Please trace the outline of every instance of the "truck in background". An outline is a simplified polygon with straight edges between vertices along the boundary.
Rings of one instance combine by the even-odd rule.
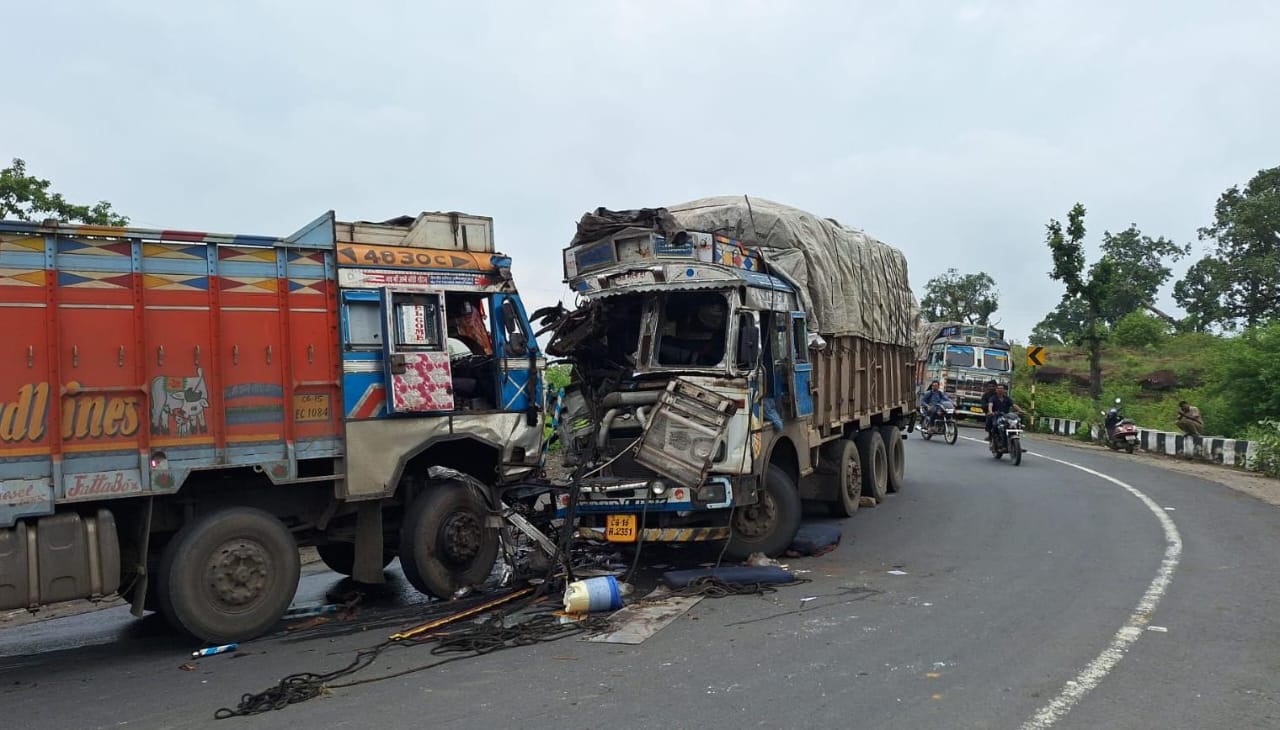
[[[955,402],[957,419],[981,419],[984,413],[981,402],[988,380],[1012,387],[1012,364],[1009,344],[1004,338],[1004,331],[994,327],[953,322],[922,322],[917,331],[917,374],[922,391],[933,380],[939,381],[941,387]]]
[[[739,559],[757,551],[777,556],[789,546],[800,523],[802,500],[826,501],[841,516],[855,513],[863,493],[880,498],[903,487],[905,459],[902,437],[915,409],[913,336],[917,311],[902,253],[859,232],[799,210],[756,198],[715,198],[664,208],[617,212],[600,209],[583,217],[564,257],[565,281],[581,296],[581,307],[560,317],[547,352],[573,363],[573,378],[564,398],[560,439],[567,459],[583,474],[578,512],[580,535],[616,542],[726,540],[726,555]]]
[[[384,567],[398,555],[408,580],[421,591],[444,599],[490,575],[499,546],[493,515],[499,503],[495,490],[529,475],[539,464],[542,425],[541,356],[505,256],[495,252],[491,218],[429,213],[378,223],[338,222],[331,211],[287,238],[24,222],[0,222],[0,305],[9,317],[0,347],[0,610],[124,594],[136,613],[156,608],[175,626],[209,642],[239,641],[261,634],[277,621],[293,598],[299,576],[298,546],[314,545],[327,565],[364,583],[382,582]]]

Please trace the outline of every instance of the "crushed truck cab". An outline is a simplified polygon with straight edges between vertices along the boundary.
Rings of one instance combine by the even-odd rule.
[[[564,251],[564,278],[583,303],[557,320],[548,352],[573,363],[573,379],[560,406],[560,438],[567,464],[579,468],[581,495],[577,508],[582,535],[619,542],[725,540],[729,556],[784,552],[799,525],[802,498],[827,502],[844,515],[854,512],[865,489],[875,496],[901,487],[904,459],[900,435],[913,409],[913,334],[916,312],[901,252],[855,231],[798,210],[759,199],[716,198],[663,208],[616,212],[600,209],[583,217],[574,240]]]

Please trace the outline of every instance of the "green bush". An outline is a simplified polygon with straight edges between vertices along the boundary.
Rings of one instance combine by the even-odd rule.
[[[1141,311],[1134,311],[1117,321],[1112,330],[1112,342],[1116,345],[1123,347],[1138,348],[1148,348],[1159,344],[1168,338],[1168,326],[1160,320]]]
[[[1280,477],[1280,421],[1268,419],[1257,423],[1246,432],[1245,438],[1258,444],[1257,450],[1247,467],[1251,470],[1260,472],[1272,477]]]
[[[553,394],[568,386],[571,380],[572,371],[571,366],[562,364],[557,364],[547,367],[544,378],[548,391]]]

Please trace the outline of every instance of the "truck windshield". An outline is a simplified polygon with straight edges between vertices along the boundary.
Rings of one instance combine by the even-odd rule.
[[[998,350],[986,349],[984,352],[984,368],[1004,372],[1009,371],[1009,356],[1008,352]]]
[[[975,363],[975,353],[972,347],[952,345],[947,348],[947,364],[960,367],[973,367]]]
[[[728,305],[724,295],[718,292],[673,292],[666,295],[659,324],[657,363],[663,366],[715,367],[721,365],[725,356],[728,313]]]

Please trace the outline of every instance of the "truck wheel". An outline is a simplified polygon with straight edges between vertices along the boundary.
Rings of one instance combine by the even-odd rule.
[[[882,439],[885,445],[888,466],[887,473],[887,492],[892,493],[898,493],[903,488],[905,480],[905,447],[900,430],[897,426],[880,426]]]
[[[334,572],[347,576],[352,576],[355,556],[354,543],[346,542],[335,542],[317,545],[316,550],[322,562]],[[389,551],[383,550],[383,569],[391,563],[395,556]]]
[[[264,633],[280,619],[295,594],[300,574],[300,560],[297,545],[288,529],[274,516],[258,508],[232,507],[208,513],[185,525],[166,546],[156,578],[160,611],[173,626],[209,643],[218,644],[248,640]]]
[[[733,510],[730,541],[725,550],[725,556],[733,560],[742,560],[757,552],[773,557],[780,555],[790,546],[800,525],[802,513],[802,505],[794,481],[782,468],[771,463],[767,468],[763,487],[755,504]]]
[[[852,517],[858,509],[862,492],[862,475],[857,448],[853,442],[847,439],[840,439],[825,446],[831,450],[832,478],[835,482],[839,492],[837,499],[829,504],[832,512],[837,517]]]
[[[461,589],[483,583],[490,574],[497,557],[499,546],[498,529],[485,526],[487,510],[481,498],[466,484],[456,481],[444,481],[430,487],[416,498],[407,510],[402,527],[399,556],[405,576],[414,587],[423,593],[447,600],[451,598]]]
[[[872,428],[859,432],[855,439],[862,467],[862,493],[879,501],[883,501],[887,492],[889,465],[885,443],[878,429]]]

